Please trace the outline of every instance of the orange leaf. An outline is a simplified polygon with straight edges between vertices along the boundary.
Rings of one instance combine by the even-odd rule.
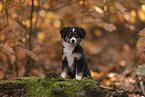
[[[145,36],[145,27],[144,29],[140,31],[138,35],[143,36]]]
[[[20,60],[25,57],[25,53],[24,49],[20,47],[16,47],[15,53],[16,57]]]
[[[37,54],[35,54],[31,51],[20,47],[16,47],[16,52],[15,50],[16,57],[20,60],[25,57],[25,53],[26,54],[32,57],[34,60],[39,61],[38,57],[35,55]]]
[[[38,56],[37,58],[36,54],[31,51],[27,49],[25,49],[25,54],[30,55],[34,60],[39,61]]]
[[[3,61],[7,61],[7,59],[5,55],[1,54],[0,53],[0,57]]]

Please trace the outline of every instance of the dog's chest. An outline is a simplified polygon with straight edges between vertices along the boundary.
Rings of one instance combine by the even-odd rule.
[[[62,58],[65,59],[63,58],[67,58],[68,64],[68,65],[71,69],[74,63],[75,59],[75,57],[78,61],[80,59],[81,55],[80,53],[73,53],[73,51],[75,48],[75,46],[73,45],[67,44],[69,43],[64,43],[63,46],[64,46],[63,50],[63,54]]]

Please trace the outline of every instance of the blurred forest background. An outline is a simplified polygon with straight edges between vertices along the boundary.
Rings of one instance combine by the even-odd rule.
[[[0,79],[13,79],[17,77],[30,76],[43,76],[47,72],[53,71],[59,74],[61,73],[61,58],[62,40],[59,32],[63,27],[70,26],[78,26],[83,28],[86,30],[87,34],[85,38],[81,44],[83,46],[91,71],[94,80],[99,82],[100,84],[110,86],[115,89],[124,89],[128,92],[135,95],[135,93],[144,93],[144,87],[143,83],[138,82],[137,80],[142,80],[142,76],[138,73],[137,68],[138,65],[142,65],[144,62],[144,55],[140,55],[136,47],[136,44],[139,38],[138,34],[140,31],[145,32],[144,30],[142,30],[145,26],[145,0],[0,0],[0,65]],[[143,43],[139,42],[139,47]]]

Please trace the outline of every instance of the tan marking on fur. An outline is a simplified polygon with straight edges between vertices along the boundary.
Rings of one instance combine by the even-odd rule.
[[[81,40],[80,36],[78,39],[77,37],[77,42],[80,42]]]

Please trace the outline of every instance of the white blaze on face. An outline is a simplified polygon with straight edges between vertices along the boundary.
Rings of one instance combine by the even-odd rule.
[[[75,28],[73,28],[72,30],[73,34],[75,32]]]
[[[73,40],[75,44],[77,43],[77,39],[73,36],[70,40],[70,42],[71,44]],[[74,29],[73,27],[72,32],[75,33],[75,28]]]

